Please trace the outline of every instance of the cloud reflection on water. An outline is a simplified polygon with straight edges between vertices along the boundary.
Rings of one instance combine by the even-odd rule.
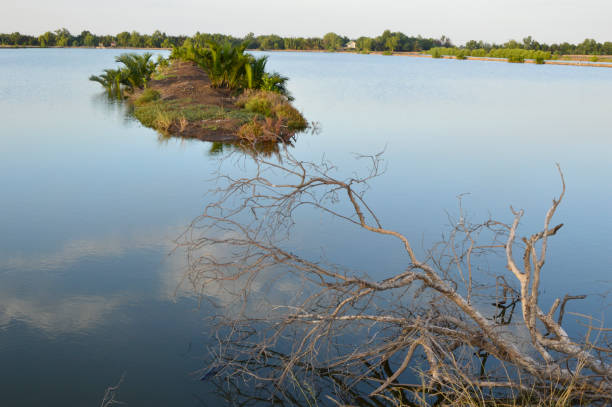
[[[172,241],[167,237],[173,235],[177,229],[169,228],[161,231],[142,231],[129,235],[112,235],[89,239],[82,239],[65,242],[57,250],[45,253],[9,253],[0,257],[0,327],[7,327],[14,321],[24,322],[49,334],[58,334],[87,331],[103,324],[109,315],[128,303],[143,300],[141,293],[130,289],[129,273],[141,273],[149,270],[136,270],[120,264],[115,260],[137,254],[141,256],[152,256],[159,265],[158,270],[152,270],[149,280],[157,280],[159,272],[164,273],[166,268],[162,258],[172,249]],[[125,284],[120,280],[123,276],[126,280]],[[153,294],[158,297],[167,298],[165,294],[160,296]]]
[[[238,307],[236,295],[242,281],[222,285],[212,284],[199,291],[185,277],[187,268],[185,254],[179,250],[172,252],[175,247],[172,239],[178,236],[181,226],[154,231],[141,231],[127,235],[109,235],[96,238],[75,240],[66,242],[53,251],[41,254],[11,253],[0,256],[0,329],[9,327],[14,322],[21,322],[41,330],[52,336],[62,334],[86,332],[96,329],[112,319],[120,316],[122,307],[147,300],[168,303],[183,299],[192,299],[194,308],[198,306],[196,300],[202,298],[211,300],[202,302],[201,308],[211,308],[211,302],[216,306],[211,313],[230,312]],[[299,289],[298,282],[282,281],[271,287],[267,278],[262,278],[255,281],[251,287],[257,306],[252,309],[256,312],[266,313],[270,304],[281,304]],[[132,268],[129,256],[137,256],[139,269]],[[215,256],[224,256],[223,249],[218,248]],[[148,258],[149,269],[143,263],[142,258]]]

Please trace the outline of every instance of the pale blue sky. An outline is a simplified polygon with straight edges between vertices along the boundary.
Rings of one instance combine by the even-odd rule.
[[[612,0],[350,0],[225,0],[219,1],[197,0],[112,0],[98,1],[50,0],[1,0],[0,32],[18,31],[29,34],[37,34],[64,26],[74,33],[86,29],[99,34],[136,30],[142,33],[150,33],[156,29],[172,34],[192,34],[196,32],[218,32],[240,36],[250,32],[257,34],[274,33],[286,36],[321,36],[327,32],[334,31],[351,37],[379,35],[386,28],[410,34],[437,38],[444,34],[459,44],[471,39],[500,42],[532,35],[535,39],[545,42],[579,42],[588,37],[603,41],[612,41]]]

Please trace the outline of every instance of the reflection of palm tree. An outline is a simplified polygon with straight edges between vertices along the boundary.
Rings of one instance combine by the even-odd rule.
[[[258,156],[268,158],[275,156],[279,157],[280,155],[281,149],[285,149],[288,147],[293,147],[292,141],[286,141],[280,140],[276,142],[272,141],[258,142],[254,143],[250,142],[235,142],[231,143],[221,142],[212,142],[209,151],[209,155],[218,155],[230,151],[239,151],[254,156]]]

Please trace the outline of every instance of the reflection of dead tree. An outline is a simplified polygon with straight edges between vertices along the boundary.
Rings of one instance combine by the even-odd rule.
[[[219,374],[281,385],[296,377],[304,384],[321,371],[333,372],[342,379],[344,389],[363,389],[375,383],[368,395],[401,404],[397,389],[411,390],[412,400],[422,401],[418,393],[438,394],[456,403],[466,402],[465,397],[475,399],[518,397],[599,403],[612,403],[612,370],[609,347],[595,345],[608,331],[589,324],[584,339],[572,338],[561,325],[566,302],[574,297],[555,300],[548,311],[542,310],[539,299],[540,281],[550,238],[563,226],[550,224],[566,190],[561,170],[562,192],[545,215],[543,230],[516,241],[523,210],[512,210],[515,219],[509,224],[490,220],[483,224],[469,224],[462,214],[445,240],[420,259],[406,235],[385,226],[363,197],[369,181],[381,174],[381,162],[378,156],[369,157],[372,169],[364,177],[334,178],[335,167],[326,162],[317,165],[296,160],[287,154],[281,164],[257,158],[253,175],[244,178],[220,177],[227,183],[219,190],[220,200],[208,206],[184,236],[190,268],[189,280],[204,293],[212,287],[227,287],[243,305],[241,312],[227,326],[217,354],[223,368]],[[409,263],[392,277],[380,280],[302,257],[287,248],[288,232],[299,218],[298,211],[309,206],[373,234],[392,237],[406,253]],[[275,270],[295,274],[304,286],[293,295],[292,304],[271,308],[265,316],[249,314],[254,286],[268,281]],[[265,373],[251,369],[249,361],[262,361],[271,349],[283,349],[289,357],[283,360],[282,368]],[[504,263],[484,273],[477,268],[478,259],[496,251],[503,253]],[[520,301],[522,320],[511,325],[510,315]],[[372,373],[388,365],[388,375],[382,380]],[[514,252],[520,246],[523,255],[518,263]],[[491,300],[500,313],[489,313]],[[490,367],[484,372],[484,354]],[[559,318],[554,317],[561,304]]]
[[[123,373],[120,379],[117,384],[113,386],[109,386],[106,390],[100,405],[102,407],[110,407],[115,405],[126,404],[115,399],[115,398],[123,382],[125,377],[125,373]]]

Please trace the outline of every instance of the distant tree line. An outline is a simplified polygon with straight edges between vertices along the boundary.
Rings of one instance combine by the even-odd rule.
[[[71,34],[67,29],[63,28],[52,32],[48,31],[38,36],[25,35],[18,32],[10,34],[0,34],[0,45],[7,46],[29,46],[52,47],[90,47],[103,46],[108,47],[114,45],[118,47],[153,48],[171,48],[174,46],[180,46],[188,36],[169,36],[157,30],[151,35],[145,34],[141,34],[136,31],[129,32],[125,31],[115,35],[97,35],[85,30],[77,35]]]
[[[495,49],[521,49],[529,51],[540,51],[549,52],[552,54],[566,55],[570,54],[585,55],[612,55],[612,42],[608,41],[603,43],[600,43],[593,39],[586,39],[582,42],[578,44],[572,44],[565,42],[559,44],[555,43],[551,45],[539,42],[528,36],[520,42],[512,40],[502,44],[495,44],[472,40],[467,42],[463,48],[469,50],[484,50],[488,53]]]
[[[350,40],[355,41],[355,50],[361,52],[381,51],[385,52],[428,51],[437,47],[448,48],[454,47],[451,40],[444,36],[438,39],[409,36],[399,32],[384,31],[381,35],[374,37],[364,36],[354,39],[331,32],[321,37],[283,37],[276,35],[265,35],[255,36],[252,32],[242,38],[221,34],[196,33],[193,37],[168,35],[157,30],[152,34],[141,34],[136,31],[129,32],[125,31],[114,35],[97,35],[86,30],[77,35],[71,34],[65,27],[52,32],[48,31],[38,36],[27,35],[16,32],[9,34],[0,34],[0,46],[80,47],[108,46],[144,48],[169,48],[181,46],[187,38],[191,38],[194,44],[204,44],[208,41],[225,42],[237,45],[248,41],[248,49],[285,50],[342,50]],[[469,50],[484,50],[488,53],[495,49],[519,49],[548,52],[560,55],[575,54],[598,55],[612,55],[612,42],[599,43],[593,39],[585,39],[581,44],[559,43],[551,44],[539,43],[530,36],[520,41],[511,40],[503,44],[496,44],[473,40],[458,48]]]

